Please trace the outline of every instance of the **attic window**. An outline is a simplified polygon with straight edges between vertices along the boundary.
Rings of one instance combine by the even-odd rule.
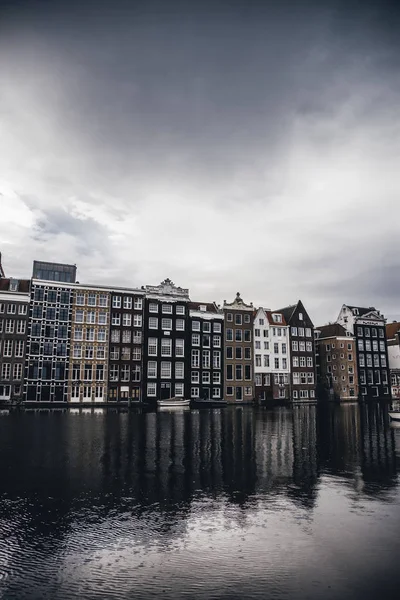
[[[359,312],[357,308],[354,308],[354,314],[357,315],[359,314]]]
[[[18,285],[19,284],[15,281],[10,281],[10,291],[17,291]]]
[[[280,314],[273,314],[273,318],[274,322],[280,322],[282,321],[281,316]]]
[[[303,320],[303,313],[299,313],[299,320]]]
[[[200,305],[200,311],[205,312],[206,312],[206,305]]]

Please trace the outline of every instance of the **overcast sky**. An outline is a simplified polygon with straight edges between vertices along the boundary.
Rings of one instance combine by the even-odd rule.
[[[278,2],[244,0],[75,2],[0,0],[0,243],[6,275],[30,276],[33,258],[78,264],[78,281],[131,286],[158,283],[166,277],[189,290],[194,300],[232,300],[238,290],[245,301],[275,309],[302,299],[316,326],[336,318],[343,303],[378,306],[389,319],[400,318],[400,17],[395,3],[382,1]]]

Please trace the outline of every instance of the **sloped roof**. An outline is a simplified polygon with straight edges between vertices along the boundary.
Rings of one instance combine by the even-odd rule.
[[[298,303],[293,305],[292,305],[272,311],[274,313],[281,313],[284,317],[286,322],[288,323],[294,312],[297,307]]]
[[[376,312],[376,308],[372,307],[367,307],[369,308],[363,307],[354,306],[348,305],[344,305],[347,306],[354,314],[354,309],[357,309],[358,311],[358,315],[361,316],[365,314],[373,311]]]
[[[329,337],[348,337],[346,330],[341,324],[337,323],[332,323],[315,328],[321,332],[318,339]]]
[[[17,282],[17,285],[18,284],[16,292],[24,293],[28,293],[30,290],[30,281],[32,280],[26,279],[20,279],[0,278],[0,290],[3,291],[10,291],[10,281]]]
[[[386,327],[386,336],[388,340],[394,338],[396,334],[400,329],[400,322],[392,322],[394,323],[387,324]]]
[[[206,308],[206,312],[220,312],[217,307],[216,303],[204,302],[189,302],[188,306],[190,310],[199,311],[201,306],[205,306]]]

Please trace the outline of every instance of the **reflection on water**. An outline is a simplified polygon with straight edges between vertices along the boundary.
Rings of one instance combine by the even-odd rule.
[[[142,598],[151,597],[180,598],[263,598],[289,596],[299,598],[372,597],[376,592],[391,597],[393,583],[400,583],[394,558],[400,549],[396,527],[400,525],[400,496],[398,486],[400,431],[388,424],[387,408],[376,405],[360,407],[356,405],[283,408],[272,411],[248,408],[142,413],[94,412],[0,414],[0,598]]]

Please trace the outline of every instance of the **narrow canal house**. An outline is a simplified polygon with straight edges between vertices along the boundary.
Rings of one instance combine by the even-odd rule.
[[[254,369],[255,397],[258,402],[290,400],[290,365],[289,328],[282,313],[272,311],[260,307],[255,315],[253,327],[254,351]]]
[[[110,291],[106,288],[76,284],[72,289],[71,345],[68,392],[68,401],[74,404],[79,403],[89,404],[94,403],[104,403],[107,399],[108,346],[110,314]]]
[[[225,299],[223,307],[225,322],[224,350],[225,364],[225,398],[228,402],[247,403],[254,401],[253,366],[253,344],[252,340],[255,311],[252,303],[248,305],[244,303],[238,291],[233,302],[228,304]]]
[[[386,332],[388,356],[390,374],[391,390],[392,398],[400,399],[400,323],[395,321],[386,325]]]
[[[294,402],[299,401],[314,401],[316,385],[315,358],[314,326],[302,302],[299,300],[296,304],[280,309],[275,312],[283,315],[286,323],[289,327],[289,334],[291,361],[291,398]]]
[[[157,286],[145,286],[144,335],[144,347],[145,355],[143,363],[144,394],[150,403],[154,403],[159,399],[166,399],[172,397],[190,398],[190,359],[188,339],[189,321],[189,290],[176,286],[170,279],[166,279]]]
[[[131,401],[137,402],[142,400],[143,346],[144,309],[145,293],[140,289],[130,289],[116,288],[112,290],[110,299],[111,305],[109,347],[108,395],[109,403],[119,402],[124,403]]]
[[[317,383],[318,397],[321,399],[329,399],[341,401],[353,401],[358,398],[359,393],[356,354],[356,342],[354,337],[350,332],[345,330],[343,326],[338,323],[334,323],[318,327],[315,332],[315,340],[317,363]]]
[[[14,401],[18,402],[22,400],[23,385],[25,374],[25,357],[28,315],[30,284],[30,280],[11,278],[5,278],[1,263],[1,254],[0,257],[0,403]]]
[[[224,314],[215,303],[202,303],[190,302],[189,307],[189,324],[190,362],[190,398],[195,399],[203,399],[222,400],[224,391],[223,384],[223,346],[224,324]]]
[[[382,398],[391,399],[389,380],[388,354],[387,349],[385,319],[375,307],[358,307],[344,304],[341,309],[337,321],[356,338],[357,346],[357,367],[359,383],[359,398],[363,400],[374,398]]]
[[[27,404],[39,402],[46,403],[67,403],[68,395],[70,360],[70,350],[73,296],[73,287],[76,277],[76,266],[63,264],[34,261],[33,276],[31,283],[25,371],[24,394],[24,400]]]

